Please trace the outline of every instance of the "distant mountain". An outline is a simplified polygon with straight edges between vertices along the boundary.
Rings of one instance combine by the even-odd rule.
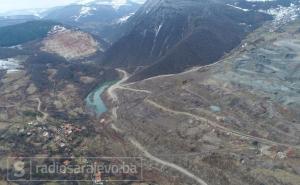
[[[14,15],[6,16],[2,15],[4,16],[0,16],[0,27],[2,27],[12,25],[23,23],[30,21],[38,20],[39,18],[39,17],[32,15]]]
[[[47,8],[34,8],[32,9],[27,9],[13,10],[5,12],[0,13],[0,16],[34,16],[40,18],[42,18],[49,9]],[[50,9],[52,9],[51,7]]]
[[[140,8],[141,4],[132,1],[126,0],[119,1],[113,0],[83,0],[73,4],[48,11],[44,19],[54,20],[66,24],[78,27],[93,34],[98,35],[107,40],[116,40],[116,39],[111,32],[114,31],[114,27],[127,21],[128,18],[130,17]]]
[[[7,49],[2,47],[16,48],[18,53],[25,51],[31,51],[30,53],[40,52],[44,52],[60,56],[67,60],[72,61],[93,57],[99,60],[99,57],[102,57],[103,53],[109,46],[105,41],[98,37],[90,34],[78,29],[55,22],[51,21],[32,21],[24,23],[0,28],[0,48],[2,52],[7,51]]]
[[[214,62],[239,44],[242,39],[250,32],[259,26],[265,21],[273,18],[266,14],[255,11],[249,11],[234,7],[224,1],[212,0],[207,1],[181,0],[149,0],[144,5],[134,16],[125,23],[127,27],[128,33],[117,42],[107,51],[104,62],[108,65],[127,67],[135,67],[139,66],[150,67],[142,71],[137,79],[141,79],[150,76],[167,73],[175,73],[196,65],[208,64]]]
[[[233,6],[248,10],[254,10],[258,11],[263,10],[268,10],[278,8],[279,6],[286,7],[290,6],[292,4],[299,4],[299,0],[224,0],[225,3],[233,5]]]
[[[58,25],[58,23],[51,21],[32,21],[20,24],[3,27],[0,28],[0,46],[3,47],[8,47],[26,43],[27,42],[32,41],[37,39],[41,39],[47,36],[48,32],[54,27],[52,26]]]

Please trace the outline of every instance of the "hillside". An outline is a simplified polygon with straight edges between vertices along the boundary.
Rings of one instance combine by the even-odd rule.
[[[91,57],[97,58],[101,58],[104,52],[109,46],[109,44],[99,37],[95,36],[73,27],[51,21],[32,21],[28,22],[14,25],[0,28],[0,53],[4,53],[0,57],[2,58],[6,58],[6,56],[13,56],[17,54],[28,53],[32,54],[33,53],[42,51],[53,54],[61,56],[68,60],[76,60]]]
[[[129,84],[124,84],[118,89],[116,97],[119,101],[113,113],[117,119],[114,123],[114,128],[131,141],[149,161],[154,161],[162,165],[166,174],[175,174],[179,177],[176,180],[177,184],[195,184],[199,178],[206,183],[198,183],[196,184],[227,185],[298,185],[300,181],[299,157],[300,153],[300,113],[300,96],[299,92],[300,84],[300,63],[298,59],[300,52],[299,32],[300,22],[298,21],[290,23],[276,32],[271,32],[268,24],[249,35],[240,47],[223,59],[212,65],[203,67],[198,67],[179,74],[160,76]],[[176,165],[182,167],[192,175],[188,175],[176,167]]]
[[[93,55],[97,52],[103,53],[106,48],[106,43],[102,40],[98,42],[95,38],[89,34],[81,31],[77,30],[68,29],[62,26],[54,26],[48,34],[48,36],[43,39],[42,44],[41,50],[49,53],[53,53],[61,56],[69,60],[74,59],[78,59],[87,57]]]
[[[25,23],[25,22],[38,20],[39,18],[33,15],[15,15],[9,16],[5,15],[4,17],[4,15],[0,15],[0,27],[2,27],[18,24]]]
[[[151,66],[151,68],[142,74],[138,79],[142,79],[144,74],[147,77],[159,74],[179,72],[191,66],[207,64],[212,63],[238,45],[245,36],[266,21],[272,19],[269,15],[254,11],[245,11],[228,5],[220,1],[190,1],[177,0],[173,1],[161,0],[150,0],[125,24],[132,28],[128,33],[118,41],[107,51],[103,62],[108,65],[112,66],[133,67],[146,67]]]
[[[31,21],[29,22],[23,23],[4,27],[0,27],[0,47],[8,47],[26,43],[27,42],[39,39],[41,39],[47,36],[48,32],[52,29],[53,26],[58,25],[58,23],[50,21]]]

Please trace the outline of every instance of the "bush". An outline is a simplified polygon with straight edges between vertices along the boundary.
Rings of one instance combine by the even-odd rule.
[[[23,114],[24,116],[29,117],[34,117],[39,116],[40,117],[43,115],[39,112],[29,111],[24,111]]]

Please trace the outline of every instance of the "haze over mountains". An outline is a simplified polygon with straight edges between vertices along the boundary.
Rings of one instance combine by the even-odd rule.
[[[119,37],[115,38],[114,39],[114,35],[111,35],[111,31],[113,27],[123,23],[131,16],[134,14],[141,5],[142,1],[118,0],[92,0],[88,1],[78,1],[66,6],[62,6],[46,9],[19,10],[3,13],[0,17],[0,26],[11,25],[28,21],[39,20],[51,20],[66,24],[72,26],[78,27],[89,32],[93,34],[99,35],[103,38],[109,40],[115,40]]]
[[[104,56],[98,59],[101,65],[112,67],[124,67],[137,72],[129,79],[134,81],[157,75],[164,74],[177,73],[194,66],[211,64],[219,59],[234,48],[239,45],[245,36],[267,21],[274,19],[274,22],[278,25],[282,24],[297,17],[299,1],[292,0],[264,1],[234,0],[211,0],[207,1],[181,0],[149,0],[143,5],[134,1],[124,0],[120,1],[114,0],[108,1],[98,0],[86,1],[79,1],[70,5],[43,10],[39,10],[31,15],[18,15],[2,17],[0,21],[0,25],[13,24],[19,23],[28,20],[37,20],[42,21],[37,24],[50,20],[66,26],[78,28],[95,36],[102,42],[105,50]]]
[[[132,1],[109,1],[96,0],[92,1],[80,1],[77,3],[67,6],[50,10],[44,18],[54,20],[70,25],[76,26],[82,29],[102,37],[109,40],[112,39],[106,34],[110,34],[113,26],[124,23],[128,18],[134,14],[141,5]]]

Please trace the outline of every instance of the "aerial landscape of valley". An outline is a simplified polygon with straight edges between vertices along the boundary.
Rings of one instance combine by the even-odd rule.
[[[300,0],[42,0],[0,0],[0,185],[87,185],[91,184],[112,185],[300,185]]]

